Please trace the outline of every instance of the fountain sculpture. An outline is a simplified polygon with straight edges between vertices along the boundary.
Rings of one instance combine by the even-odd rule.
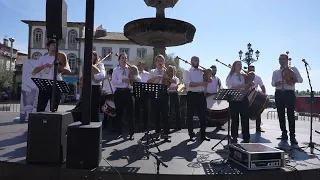
[[[130,40],[140,45],[146,46],[150,46],[154,47],[154,56],[159,54],[165,55],[166,47],[170,47],[182,45],[192,42],[196,31],[196,28],[190,23],[175,19],[165,18],[165,8],[174,7],[178,0],[144,0],[147,5],[156,8],[156,18],[149,18],[139,19],[132,21],[128,23],[124,26],[124,35]]]

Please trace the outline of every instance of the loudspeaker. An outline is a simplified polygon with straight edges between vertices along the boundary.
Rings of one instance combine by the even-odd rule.
[[[28,128],[27,151],[26,161],[29,163],[45,163],[60,164],[66,161],[66,157],[67,135],[67,131],[68,125],[74,123],[73,118],[71,113],[67,112],[57,112],[53,113],[49,112],[39,112],[35,113],[29,113]]]
[[[93,169],[99,166],[101,158],[102,130],[102,122],[92,122],[88,125],[84,125],[80,122],[74,122],[68,126],[68,135],[67,154],[66,167],[72,169]]]
[[[65,1],[63,0],[47,0],[46,3],[46,22],[47,38],[56,39],[63,39],[66,37],[67,33],[67,5]]]

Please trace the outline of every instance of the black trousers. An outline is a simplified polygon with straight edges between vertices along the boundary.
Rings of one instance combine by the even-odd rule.
[[[295,92],[292,90],[277,90],[275,93],[275,99],[278,116],[281,130],[283,135],[287,135],[286,125],[285,116],[285,109],[287,109],[287,114],[289,125],[290,136],[291,138],[295,138],[295,122],[294,111],[296,100]]]
[[[174,111],[175,113],[174,112],[175,116],[175,124],[178,129],[181,125],[180,122],[181,124],[181,118],[180,107],[180,103],[178,93],[169,93],[170,99],[170,117],[172,120],[173,114]]]
[[[249,141],[250,140],[249,125],[249,103],[248,98],[249,97],[245,96],[242,101],[234,101],[229,103],[230,108],[231,112],[231,121],[232,119],[231,126],[231,135],[234,140],[235,140],[238,138],[239,120],[239,114],[241,117],[241,126],[243,138],[245,141]]]
[[[156,133],[160,133],[161,131],[161,119],[162,117],[163,128],[164,134],[168,134],[170,133],[170,129],[168,116],[169,110],[168,99],[168,95],[165,95],[165,96],[158,99],[151,99],[151,103],[153,114],[152,114],[155,119],[155,129]]]
[[[141,109],[142,111],[142,120],[144,128],[147,129],[148,125],[148,109],[149,111],[148,105],[149,99],[147,98],[136,98],[135,101],[135,122],[136,124],[140,124],[141,122]]]
[[[255,116],[256,120],[256,129],[259,130],[261,129],[261,114],[259,114]]]
[[[122,134],[123,130],[123,114],[124,110],[126,110],[127,120],[128,118],[129,131],[129,135],[133,135],[134,133],[135,125],[133,115],[133,98],[130,92],[131,90],[127,88],[117,88],[114,95],[114,101],[116,109],[116,116],[117,126],[117,130],[119,134]]]
[[[45,91],[39,91],[38,98],[37,112],[44,112],[49,100],[50,100],[50,110],[51,108],[52,93],[52,89],[48,89]],[[57,88],[56,94],[56,98],[53,109],[56,110],[58,110],[58,108],[61,98],[61,94],[59,90]]]
[[[193,129],[193,116],[195,115],[195,111],[197,111],[200,122],[200,133],[203,138],[206,134],[205,132],[206,128],[206,113],[207,103],[206,98],[204,94],[204,92],[193,92],[189,91],[187,94],[187,120],[188,132],[191,137],[194,134]]]

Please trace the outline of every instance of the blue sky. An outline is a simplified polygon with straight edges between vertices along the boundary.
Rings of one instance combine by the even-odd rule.
[[[300,0],[252,0],[234,1],[228,0],[223,1],[213,0],[180,0],[174,8],[166,9],[166,16],[186,21],[194,25],[197,29],[193,43],[182,46],[171,48],[167,48],[167,53],[174,53],[184,59],[189,60],[191,56],[196,55],[200,57],[200,65],[207,67],[215,63],[218,68],[218,75],[224,82],[229,69],[215,62],[215,59],[219,59],[227,64],[231,63],[238,58],[238,52],[241,48],[244,52],[248,43],[252,43],[252,49],[261,51],[259,61],[255,63],[257,74],[261,76],[267,88],[268,94],[273,94],[274,91],[270,84],[273,70],[278,67],[278,58],[279,54],[289,51],[292,59],[292,65],[297,67],[300,71],[305,82],[296,86],[297,90],[305,90],[309,88],[304,66],[301,60],[306,59],[311,67],[310,73],[314,90],[320,91],[320,83],[317,82],[317,78],[320,77],[320,65],[318,60],[320,35],[320,17],[318,11],[320,8],[320,1],[316,0],[308,0],[304,1]],[[0,0],[0,38],[2,39],[4,36],[16,38],[15,48],[25,52],[27,51],[28,30],[27,26],[20,21],[21,19],[36,20],[45,20],[45,0]],[[95,13],[95,24],[98,25],[102,24],[108,31],[117,32],[122,32],[125,24],[130,21],[140,18],[155,16],[155,9],[146,6],[143,0],[96,0]],[[85,21],[85,0],[66,0],[68,7],[68,21]],[[189,65],[183,65],[185,69]]]

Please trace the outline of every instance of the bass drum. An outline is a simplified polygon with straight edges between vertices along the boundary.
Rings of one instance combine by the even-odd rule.
[[[208,126],[216,127],[217,126],[221,126],[225,124],[228,120],[229,116],[229,103],[225,100],[215,100],[215,96],[217,95],[211,95],[206,98],[207,104],[207,116]]]
[[[101,109],[104,114],[108,116],[115,117],[116,115],[116,109],[114,101],[110,100],[106,100],[104,105],[103,105]]]
[[[249,102],[249,115],[250,119],[255,119],[255,116],[262,113],[267,106],[269,102],[270,99],[269,96],[255,89],[253,89],[249,92],[248,96]]]

